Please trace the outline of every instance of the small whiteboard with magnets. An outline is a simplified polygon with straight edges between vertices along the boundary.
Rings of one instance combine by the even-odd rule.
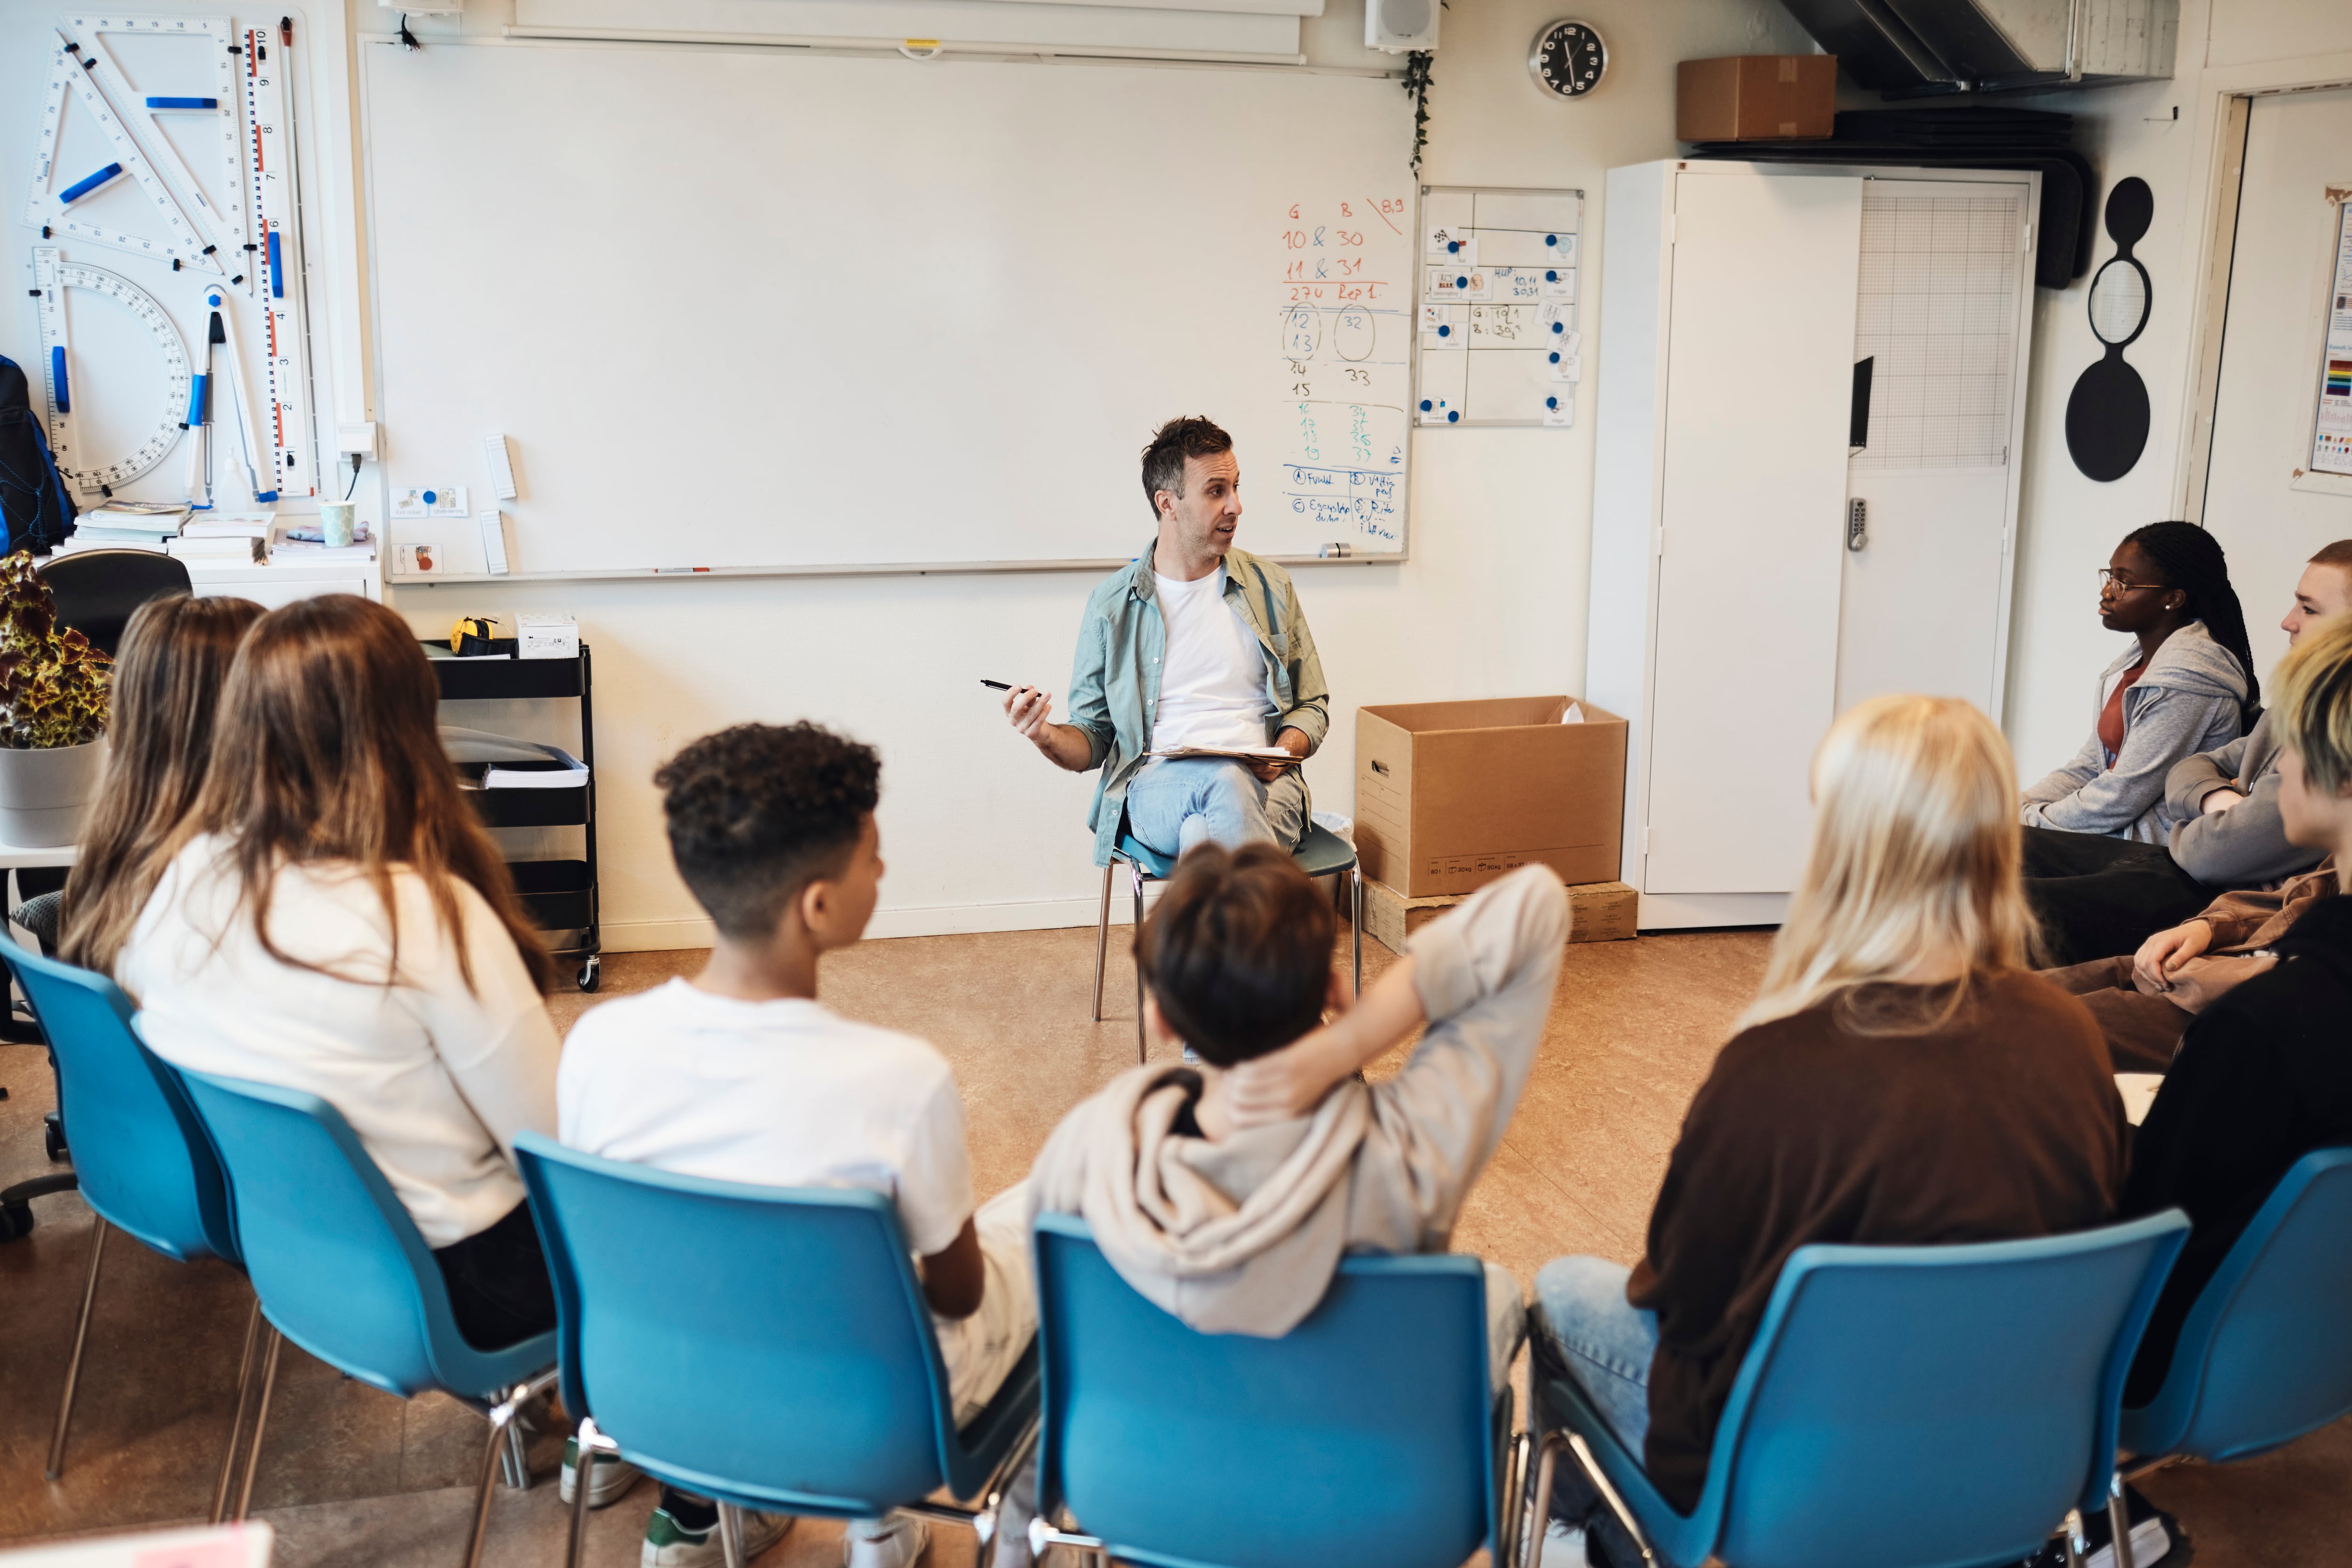
[[[1421,251],[1416,280],[1421,330],[1416,346],[1415,420],[1420,426],[1570,427],[1582,374],[1579,314],[1582,191],[1423,186]]]

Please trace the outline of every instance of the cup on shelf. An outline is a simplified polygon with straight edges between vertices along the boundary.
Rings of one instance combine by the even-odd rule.
[[[324,545],[331,547],[346,547],[353,543],[356,507],[354,502],[326,500],[320,504],[320,514]]]

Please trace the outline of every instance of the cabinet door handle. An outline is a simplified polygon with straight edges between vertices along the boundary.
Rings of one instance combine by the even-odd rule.
[[[1859,498],[1850,500],[1846,529],[1846,548],[1851,552],[1859,552],[1867,546],[1866,501]]]

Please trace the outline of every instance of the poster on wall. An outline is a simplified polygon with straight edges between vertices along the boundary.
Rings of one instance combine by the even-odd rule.
[[[2337,201],[2336,233],[2310,468],[2314,472],[2352,476],[2352,200]]]

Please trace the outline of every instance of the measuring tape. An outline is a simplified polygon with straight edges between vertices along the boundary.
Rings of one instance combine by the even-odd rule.
[[[190,365],[188,353],[172,319],[148,292],[121,276],[95,266],[65,260],[56,247],[35,247],[32,255],[45,374],[46,415],[51,453],[61,473],[78,490],[108,492],[160,464],[182,434],[182,417],[189,407]],[[65,289],[81,289],[114,300],[155,337],[163,358],[164,374],[156,425],[127,457],[98,462],[81,452],[74,434],[72,366]]]
[[[249,289],[254,277],[242,177],[244,150],[238,116],[239,76],[236,38],[227,17],[107,16],[75,16],[65,18],[82,44],[79,58],[96,60],[101,93],[126,125],[144,123],[152,133],[139,142],[186,199],[184,210],[206,234],[230,273],[245,273]],[[202,99],[145,97],[136,90],[107,42],[110,34],[188,37],[209,55],[215,88],[208,104]],[[208,115],[215,121],[215,141],[226,176],[219,189],[226,197],[212,195],[195,179],[156,119],[159,110],[184,124],[192,111]]]
[[[215,248],[199,237],[127,125],[113,112],[80,59],[78,47],[62,38],[53,51],[46,100],[38,134],[35,179],[27,195],[26,226],[71,236],[174,264],[215,272],[224,270]],[[91,115],[111,147],[113,163],[97,171],[72,176],[63,191],[53,195],[64,106],[70,91]],[[152,239],[76,213],[72,205],[124,174],[139,184],[163,224],[166,237]]]
[[[268,29],[248,29],[243,36],[244,86],[251,146],[245,163],[259,248],[253,272],[264,310],[270,436],[275,463],[274,489],[279,496],[316,494],[310,397],[307,330],[302,310],[303,293],[295,144],[286,79],[292,51],[281,39],[274,60]]]

